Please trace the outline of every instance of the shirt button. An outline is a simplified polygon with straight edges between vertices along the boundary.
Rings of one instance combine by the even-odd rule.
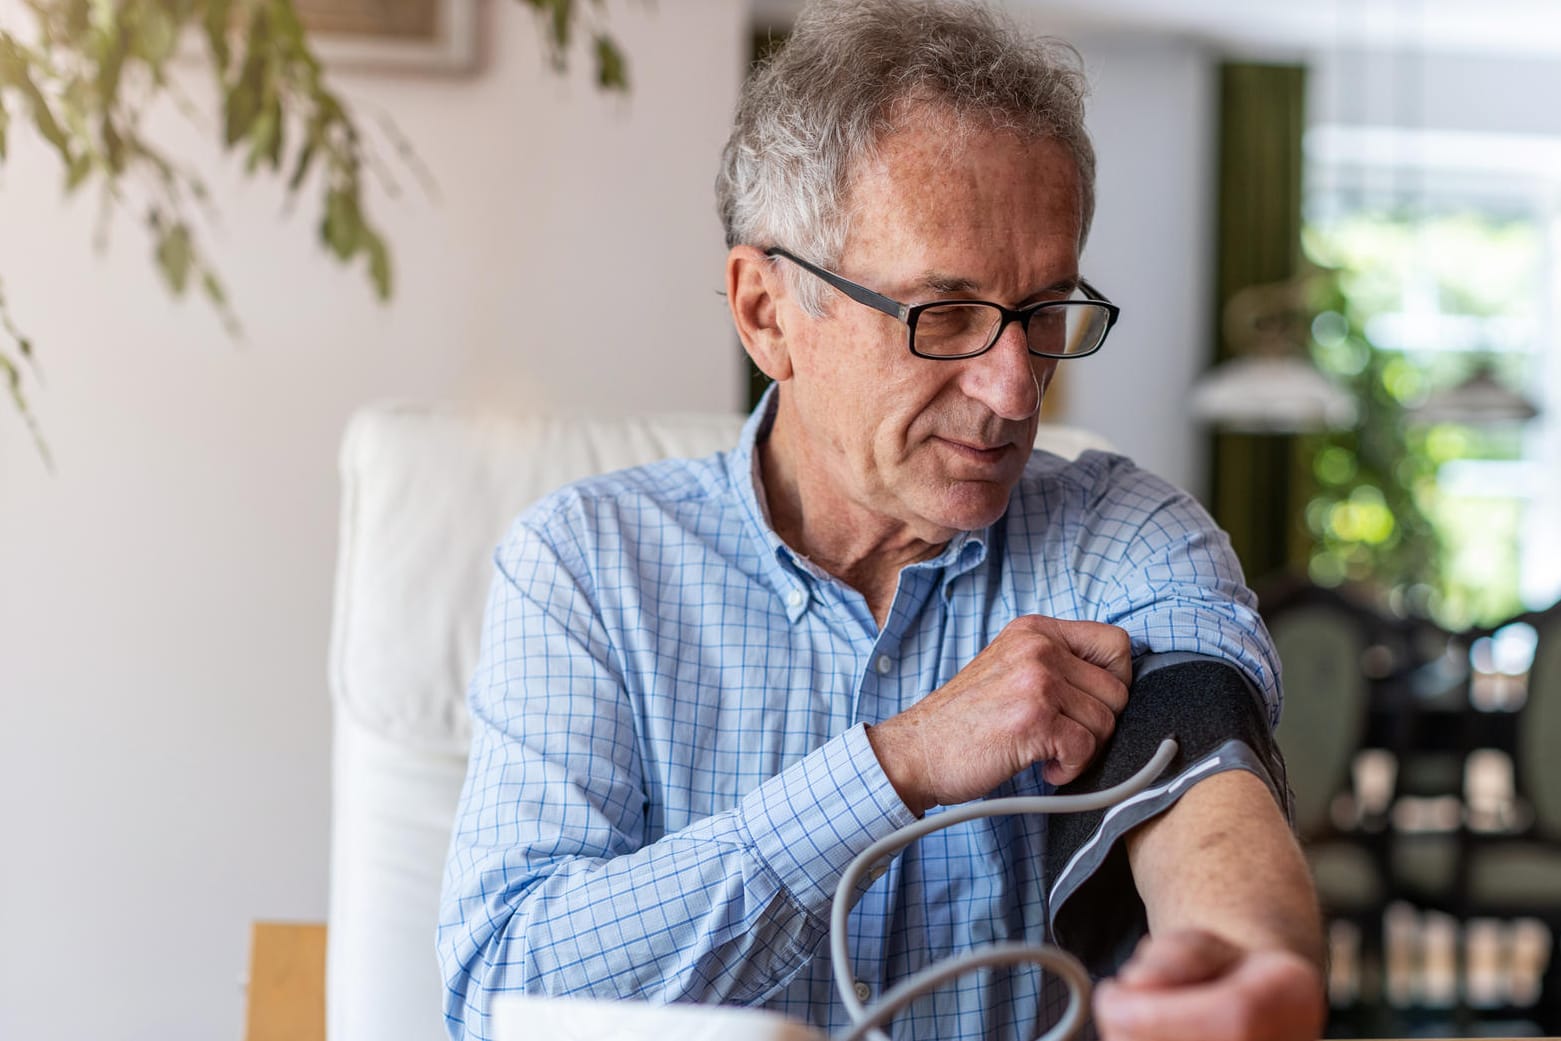
[[[876,669],[879,674],[886,675],[891,671],[892,667],[891,659],[886,655],[881,655],[877,660],[876,665]]]
[[[787,593],[786,600],[787,605],[794,608],[799,606],[805,601],[805,594],[800,590],[794,588]]]
[[[864,1002],[870,998],[871,994],[871,989],[868,984],[862,981],[855,981],[853,988],[854,992],[858,1000]]]

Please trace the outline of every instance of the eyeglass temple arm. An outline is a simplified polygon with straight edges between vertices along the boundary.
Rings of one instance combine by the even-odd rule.
[[[1088,281],[1080,278],[1080,287],[1090,300],[1104,304],[1109,309],[1106,330],[1107,334],[1113,328],[1120,316],[1120,308],[1106,297]]]
[[[778,256],[788,260],[821,279],[857,302],[903,321],[907,320],[909,306],[882,295],[804,260],[781,247],[771,247],[765,250],[766,256]]]

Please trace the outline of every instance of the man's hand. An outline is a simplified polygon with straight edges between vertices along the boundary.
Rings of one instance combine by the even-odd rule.
[[[1316,1041],[1325,1026],[1326,1000],[1323,980],[1316,966],[1306,958],[1285,948],[1247,950],[1201,929],[1184,929],[1145,939],[1114,980],[1101,983],[1094,994],[1094,1017],[1103,1041]]]
[[[1065,784],[1080,774],[1114,730],[1117,715],[1126,705],[1131,674],[1130,642],[1124,630],[1103,623],[1061,620],[1031,615],[1015,619],[952,680],[900,714],[868,729],[868,738],[889,779],[907,806],[919,816],[932,806],[955,804],[978,798],[1037,761],[1046,763],[1042,775],[1051,784]]]

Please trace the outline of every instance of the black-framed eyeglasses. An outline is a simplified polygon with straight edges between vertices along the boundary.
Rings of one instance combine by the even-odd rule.
[[[958,360],[982,355],[994,345],[1012,321],[1025,330],[1030,354],[1048,358],[1077,358],[1098,352],[1121,311],[1083,279],[1069,298],[1045,301],[1015,310],[990,301],[970,300],[936,301],[912,305],[899,302],[809,262],[778,246],[765,250],[766,255],[784,258],[826,282],[853,300],[899,320],[908,327],[908,347],[915,356],[936,360]]]

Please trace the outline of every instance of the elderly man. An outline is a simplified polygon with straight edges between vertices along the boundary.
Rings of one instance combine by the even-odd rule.
[[[499,551],[481,661],[471,687],[474,745],[447,873],[439,943],[452,1037],[488,1037],[490,999],[503,991],[768,1006],[833,1031],[847,1024],[824,947],[830,899],[847,863],[876,840],[936,808],[985,797],[1095,787],[1133,771],[1166,732],[1183,742],[1172,776],[1111,816],[987,818],[934,834],[894,859],[852,910],[852,966],[862,998],[949,954],[994,940],[1057,938],[1110,980],[1097,990],[1095,1025],[1106,1038],[1315,1038],[1323,1015],[1319,925],[1307,872],[1283,816],[1284,774],[1269,734],[1279,706],[1274,654],[1224,537],[1191,499],[1117,456],[1091,452],[1071,463],[1033,449],[1042,397],[1058,366],[1099,350],[1118,311],[1081,276],[1079,259],[1093,210],[1093,154],[1082,124],[1083,79],[1066,44],[1024,38],[980,8],[903,0],[828,1],[804,11],[790,42],[746,87],[717,186],[729,243],[726,296],[749,355],[775,382],[732,451],[705,460],[666,462],[572,485],[522,515]],[[974,974],[911,1006],[892,1025],[898,1038],[1026,1038],[1060,1014],[1059,984],[1036,969]]]

